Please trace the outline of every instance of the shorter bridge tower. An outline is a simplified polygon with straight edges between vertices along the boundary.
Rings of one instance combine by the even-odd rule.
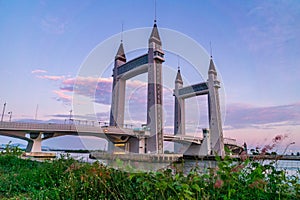
[[[175,80],[174,99],[175,97],[174,118],[174,135],[185,135],[185,99],[188,98],[200,95],[208,95],[208,104],[209,126],[209,130],[205,129],[203,131],[203,139],[200,148],[192,144],[189,148],[187,154],[196,155],[214,155],[216,154],[222,157],[225,155],[224,148],[224,143],[222,126],[220,106],[219,95],[218,90],[220,87],[220,83],[217,78],[217,74],[212,57],[211,57],[209,66],[208,75],[208,81],[197,84],[183,87],[183,82],[179,68]],[[174,150],[177,154],[179,150],[179,145],[175,145]]]

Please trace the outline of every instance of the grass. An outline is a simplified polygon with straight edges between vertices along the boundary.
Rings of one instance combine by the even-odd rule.
[[[71,158],[62,158],[49,162],[39,162],[21,159],[18,156],[18,151],[15,150],[0,156],[0,199],[240,199],[300,199],[299,171],[295,176],[287,176],[285,172],[278,170],[271,164],[263,164],[259,162],[251,161],[246,158],[242,161],[238,161],[227,157],[223,160],[218,160],[218,167],[210,170],[204,174],[199,174],[196,168],[186,175],[180,171],[173,167],[157,172],[148,172],[132,173],[109,168],[97,162],[92,164],[79,162]]]

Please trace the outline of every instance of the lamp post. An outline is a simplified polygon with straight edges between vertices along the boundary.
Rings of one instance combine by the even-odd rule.
[[[3,108],[2,117],[1,118],[1,122],[3,122],[4,115],[6,106],[7,103],[5,101]]]
[[[69,119],[70,124],[71,124],[72,118],[72,110],[68,111],[70,112]]]
[[[10,111],[9,113],[8,111],[9,117],[9,122],[11,122],[12,116],[12,111]]]
[[[296,142],[292,142],[288,144],[285,149],[283,153],[283,156],[286,152],[286,151],[290,145],[296,144],[294,143]]]

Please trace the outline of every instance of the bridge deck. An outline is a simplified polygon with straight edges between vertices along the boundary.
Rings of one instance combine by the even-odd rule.
[[[107,126],[93,125],[85,125],[65,124],[43,123],[33,123],[11,122],[0,122],[0,132],[10,132],[43,133],[56,133],[60,135],[70,135],[70,133],[79,133],[83,135],[90,135],[94,136],[98,134],[104,136],[105,134],[110,135],[124,135],[128,136],[137,137],[142,135],[146,137],[150,136],[148,130],[135,129],[123,128]],[[174,135],[164,134],[164,141],[190,143],[201,144],[203,138],[198,136],[184,135]],[[224,138],[224,143],[227,144],[236,145],[236,141],[228,138]]]

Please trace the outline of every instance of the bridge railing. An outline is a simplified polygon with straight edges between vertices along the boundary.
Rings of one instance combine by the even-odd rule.
[[[237,145],[236,139],[228,138],[224,138],[224,144]]]
[[[14,122],[0,122],[0,130],[17,130],[22,131],[26,130],[31,131],[62,131],[87,132],[91,132],[98,133],[104,131],[102,130],[107,130],[108,133],[120,133],[127,132],[133,134],[134,134],[134,132],[132,126],[127,126],[122,128],[116,127],[104,126],[103,127],[101,123],[94,123],[93,125],[81,124],[77,124],[73,123],[69,124],[43,123],[34,123]]]
[[[76,130],[76,126],[73,124],[63,124],[45,123],[32,123],[14,122],[0,122],[0,128],[3,129],[14,129],[19,130],[17,129],[27,130],[25,129],[32,130],[54,130],[52,129],[61,130]]]

